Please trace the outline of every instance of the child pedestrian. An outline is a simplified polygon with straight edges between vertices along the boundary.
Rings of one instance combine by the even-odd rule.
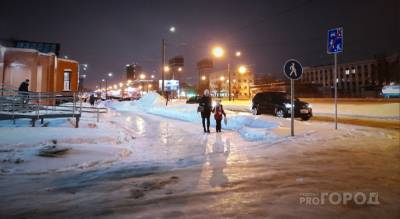
[[[223,115],[226,119],[226,115],[225,113],[222,105],[220,100],[217,100],[216,103],[215,107],[212,110],[213,114],[214,112],[214,117],[216,121],[216,132],[221,132],[221,122],[223,118]]]

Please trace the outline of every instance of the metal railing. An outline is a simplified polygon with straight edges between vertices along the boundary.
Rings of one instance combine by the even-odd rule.
[[[33,123],[40,118],[43,123],[43,118],[73,117],[77,119],[77,124],[82,113],[97,113],[97,121],[99,121],[100,113],[107,113],[107,108],[91,107],[83,106],[81,95],[79,92],[22,92],[14,89],[0,88],[0,120],[10,119],[14,121],[19,118],[31,118]]]

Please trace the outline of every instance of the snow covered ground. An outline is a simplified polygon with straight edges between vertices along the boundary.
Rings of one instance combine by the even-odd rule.
[[[16,126],[8,121],[0,121],[0,218],[216,218],[397,218],[400,214],[400,138],[398,130],[381,129],[347,125],[341,125],[339,130],[334,131],[330,123],[313,121],[307,122],[295,121],[296,137],[290,137],[290,120],[265,115],[261,116],[230,112],[228,116],[228,126],[223,126],[223,133],[218,133],[204,134],[195,106],[174,102],[165,107],[163,99],[153,93],[135,102],[102,102],[101,106],[112,107],[112,111],[103,115],[97,124],[95,114],[83,114],[80,129],[73,128],[72,122],[67,119],[50,120],[46,127],[30,128],[26,120],[17,120]],[[379,205],[358,205],[353,202],[345,205],[306,205],[300,203],[301,194],[317,194],[326,192],[379,192]],[[37,151],[41,146],[50,144],[53,139],[57,139],[59,145],[71,147],[71,151],[60,157],[50,158],[37,156]]]

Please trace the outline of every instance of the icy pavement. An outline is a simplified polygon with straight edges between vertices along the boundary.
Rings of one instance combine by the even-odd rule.
[[[25,159],[22,163],[8,162],[0,163],[0,168],[7,171],[0,172],[0,218],[219,218],[398,218],[400,201],[400,140],[398,130],[388,130],[345,125],[335,132],[330,123],[296,121],[296,137],[289,137],[289,120],[265,116],[258,117],[257,121],[269,121],[272,127],[260,128],[244,119],[239,129],[225,129],[220,133],[203,134],[200,122],[196,120],[177,118],[140,109],[135,111],[131,102],[105,104],[119,106],[113,108],[125,109],[111,112],[102,116],[100,123],[95,123],[95,118],[83,117],[80,129],[68,127],[68,121],[54,123],[50,122],[49,127],[37,128],[20,127],[6,128],[3,123],[0,128],[0,156]],[[302,193],[343,192],[378,192],[380,205],[357,205],[353,202],[347,205],[334,205],[330,204],[313,206],[301,204],[299,198]],[[55,138],[63,145],[73,147],[72,153],[60,158],[38,158],[31,151]],[[267,134],[275,138],[252,139],[240,133],[243,128],[246,133]],[[170,109],[160,108],[170,113],[179,110],[178,104],[172,104]],[[229,119],[242,114],[230,114]],[[185,108],[180,112],[192,109]]]

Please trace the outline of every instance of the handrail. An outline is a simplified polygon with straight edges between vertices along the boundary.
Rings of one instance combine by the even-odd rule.
[[[38,119],[45,115],[70,114],[73,118],[76,115],[81,116],[82,112],[87,113],[97,113],[97,121],[99,121],[100,113],[107,113],[107,108],[91,107],[83,106],[81,95],[83,93],[70,91],[64,92],[27,92],[10,89],[0,89],[1,94],[0,97],[0,113],[7,115],[12,115],[11,118],[15,124],[15,118],[20,118],[20,114],[27,115],[34,115]],[[61,104],[63,103],[71,103],[69,104]]]

